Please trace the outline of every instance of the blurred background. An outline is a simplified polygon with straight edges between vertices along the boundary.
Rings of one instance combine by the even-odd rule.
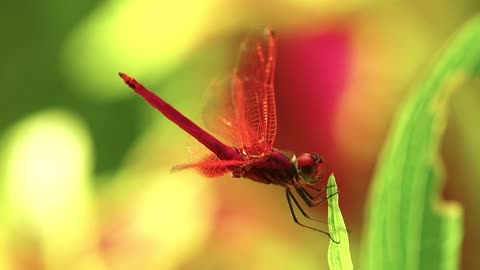
[[[394,114],[414,82],[428,72],[437,52],[461,24],[480,9],[479,1],[390,1],[386,3],[363,0],[332,1],[320,0],[243,1],[239,0],[165,1],[64,1],[49,0],[23,2],[3,1],[1,5],[0,82],[0,269],[327,269],[328,237],[297,226],[292,220],[281,188],[229,177],[208,180],[193,172],[169,173],[170,167],[191,160],[188,148],[196,143],[128,89],[116,74],[121,71],[133,76],[201,125],[210,84],[231,70],[242,35],[253,25],[271,25],[279,38],[276,78],[276,91],[278,122],[277,147],[297,153],[317,152],[324,156],[330,171],[335,172],[340,190],[340,202],[350,235],[354,265],[360,265],[364,204],[377,158]],[[480,265],[476,249],[480,238],[478,205],[480,142],[478,120],[480,93],[474,88],[456,93],[453,99],[443,150],[447,173],[444,197],[461,202],[465,209],[465,238],[462,254],[462,269],[478,269]],[[319,218],[326,220],[326,204],[311,211]]]

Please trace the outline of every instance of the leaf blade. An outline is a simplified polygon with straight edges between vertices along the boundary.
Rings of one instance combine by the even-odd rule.
[[[417,87],[395,119],[391,133],[383,149],[371,187],[367,216],[366,237],[363,249],[366,253],[364,265],[364,269],[458,269],[461,242],[463,233],[462,209],[457,205],[440,201],[440,190],[443,173],[438,157],[441,138],[446,124],[446,111],[449,98],[452,92],[479,75],[480,67],[480,17],[476,17],[466,24],[452,40],[445,50],[430,76]]]
[[[327,193],[328,201],[328,218],[329,230],[331,237],[340,243],[336,243],[331,240],[329,244],[328,255],[328,262],[330,269],[353,269],[349,245],[348,232],[346,228],[342,214],[338,203],[339,199],[338,188],[333,174],[329,177]]]

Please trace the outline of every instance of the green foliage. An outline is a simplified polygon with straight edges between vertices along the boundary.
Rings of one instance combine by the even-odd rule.
[[[329,177],[327,195],[329,197],[328,202],[328,217],[329,229],[331,236],[337,243],[331,240],[329,245],[328,256],[328,262],[330,269],[353,269],[350,252],[348,234],[339,206],[338,201],[339,200],[338,191],[334,175],[333,174]]]
[[[463,216],[461,207],[457,204],[441,201],[440,196],[443,173],[439,157],[439,148],[446,121],[446,111],[448,99],[453,91],[472,81],[480,72],[480,17],[476,17],[466,24],[451,41],[440,57],[431,74],[416,87],[393,123],[392,131],[383,149],[369,194],[368,212],[366,218],[366,232],[363,250],[364,268],[369,270],[380,269],[457,269],[459,265],[460,248],[463,236]]]

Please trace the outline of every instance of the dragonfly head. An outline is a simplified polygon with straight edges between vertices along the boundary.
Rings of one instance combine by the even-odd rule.
[[[324,161],[320,156],[314,153],[304,153],[294,160],[294,163],[298,174],[301,179],[310,184],[313,184],[318,182],[322,179],[326,169]]]

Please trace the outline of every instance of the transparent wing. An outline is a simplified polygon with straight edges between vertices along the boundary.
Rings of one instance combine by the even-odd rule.
[[[209,95],[207,104],[203,112],[203,119],[207,129],[213,133],[218,138],[236,148],[241,148],[243,144],[242,141],[242,127],[237,118],[234,107],[230,89],[231,87],[231,78],[227,78],[222,80],[216,80],[210,85],[208,93]]]
[[[220,138],[229,143],[234,147],[241,150],[244,155],[259,155],[270,151],[274,143],[276,132],[276,115],[274,89],[273,85],[277,45],[276,40],[271,29],[267,28],[259,30],[251,31],[244,40],[240,47],[237,63],[230,80],[217,80],[212,83],[209,90],[210,95],[208,104],[204,112],[204,120],[208,129]]]
[[[172,171],[178,171],[186,169],[191,169],[193,168],[198,170],[202,175],[213,178],[220,177],[229,173],[233,170],[245,164],[245,161],[233,160],[220,160],[215,154],[210,154],[200,161],[201,162],[194,163],[177,165],[172,167]]]
[[[241,143],[242,150],[249,154],[257,155],[262,153],[269,152],[273,146],[277,127],[274,90],[273,84],[275,67],[277,44],[273,33],[270,28],[266,28],[261,31],[252,31],[245,39],[240,48],[237,65],[233,75],[231,87],[236,124],[240,130],[239,134]]]

